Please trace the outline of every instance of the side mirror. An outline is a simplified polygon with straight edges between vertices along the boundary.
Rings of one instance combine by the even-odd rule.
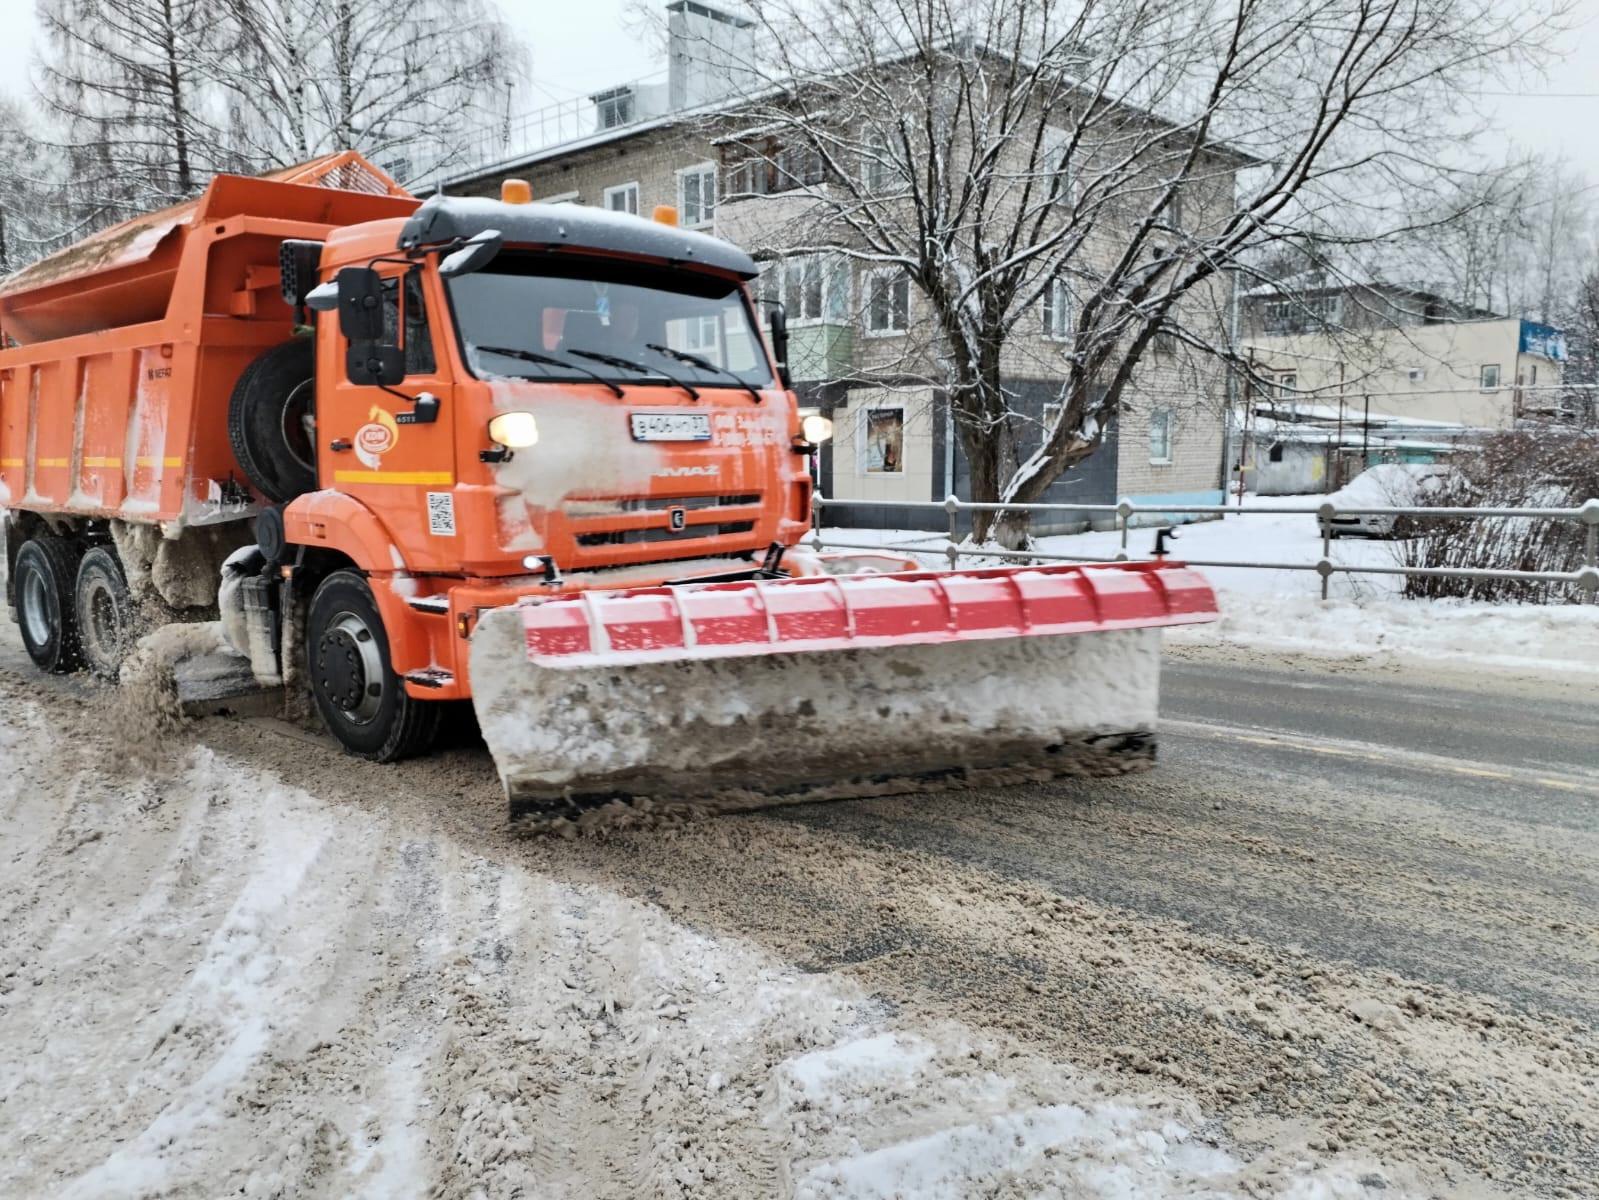
[[[352,343],[380,342],[384,335],[384,321],[381,277],[376,270],[368,267],[346,267],[337,272],[338,307],[341,333]]]
[[[405,362],[403,350],[397,346],[387,345],[375,340],[364,340],[350,342],[346,357],[346,375],[350,382],[359,385],[394,386],[405,379]]]
[[[469,239],[460,247],[445,257],[439,265],[439,274],[446,278],[469,274],[482,269],[498,254],[503,244],[503,238],[498,230],[483,230]]]
[[[773,352],[778,361],[778,371],[780,382],[785,389],[792,389],[792,384],[789,367],[789,339],[785,306],[780,302],[771,302],[770,327]]]

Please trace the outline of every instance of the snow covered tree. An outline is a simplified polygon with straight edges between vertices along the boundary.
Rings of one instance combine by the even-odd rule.
[[[194,193],[216,171],[238,164],[238,157],[223,145],[212,77],[229,54],[228,31],[209,0],[38,0],[37,11],[44,38],[38,54],[37,93],[47,115],[61,132],[59,144],[68,156],[73,198],[93,224],[104,224],[175,202]]]
[[[1041,0],[746,0],[755,33],[746,61],[731,65],[756,82],[716,120],[731,167],[718,222],[744,202],[775,206],[770,253],[828,252],[907,278],[930,334],[921,350],[908,349],[896,373],[934,379],[948,396],[977,501],[1029,503],[1102,443],[1107,426],[1138,393],[1133,380],[1163,354],[1244,371],[1226,336],[1233,278],[1275,245],[1311,231],[1349,246],[1377,244],[1410,223],[1417,191],[1435,188],[1467,126],[1453,118],[1487,75],[1538,55],[1558,13],[1472,0]],[[1060,385],[1039,447],[1023,451],[1026,417],[1007,383],[1025,346],[1035,345],[1040,311],[1052,325],[1051,368]],[[1017,546],[1028,536],[1021,513],[981,516],[975,533]]]
[[[240,53],[235,67],[218,78],[231,94],[232,124],[250,155],[266,164],[287,165],[330,150],[357,149],[388,165],[399,175],[422,179],[451,160],[476,108],[489,110],[525,68],[526,52],[491,5],[478,0],[217,0],[239,35]]]

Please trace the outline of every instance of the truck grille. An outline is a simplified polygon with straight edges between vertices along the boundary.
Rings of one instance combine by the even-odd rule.
[[[717,536],[728,536],[751,533],[754,528],[754,521],[742,521],[715,525],[696,525],[680,530],[665,528],[651,528],[577,534],[576,541],[579,546],[587,547],[640,544],[689,540]]]
[[[677,497],[655,497],[569,501],[563,505],[563,511],[570,518],[591,518],[643,511],[658,511],[674,508],[693,510],[715,507],[758,505],[763,497],[759,494],[741,494]]]

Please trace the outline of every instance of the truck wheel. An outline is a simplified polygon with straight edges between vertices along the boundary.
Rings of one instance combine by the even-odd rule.
[[[410,698],[392,668],[385,631],[366,578],[352,571],[338,571],[328,576],[318,588],[311,602],[307,623],[307,675],[317,707],[331,732],[350,752],[373,761],[388,762],[427,752],[437,733],[440,716],[439,705]]]
[[[251,483],[274,503],[285,503],[316,488],[314,343],[309,339],[297,339],[266,350],[247,367],[235,385],[229,404],[228,429],[235,456]]]
[[[78,567],[75,586],[75,614],[83,660],[93,674],[115,681],[134,640],[136,608],[117,557],[110,548],[96,547],[85,553]]]
[[[79,555],[78,546],[67,539],[47,535],[33,538],[22,545],[16,560],[15,588],[17,613],[23,644],[34,664],[48,673],[65,673],[78,669],[82,662],[74,602],[74,594]]]

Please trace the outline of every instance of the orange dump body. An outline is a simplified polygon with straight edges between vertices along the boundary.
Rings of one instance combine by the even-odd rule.
[[[418,202],[357,155],[332,155],[261,179],[219,175],[197,200],[111,228],[0,281],[0,505],[44,512],[184,524],[234,519],[253,512],[256,502],[231,451],[226,424],[228,399],[241,370],[260,352],[293,336],[293,315],[279,293],[278,249],[284,238],[322,239],[334,227],[407,214]]]

